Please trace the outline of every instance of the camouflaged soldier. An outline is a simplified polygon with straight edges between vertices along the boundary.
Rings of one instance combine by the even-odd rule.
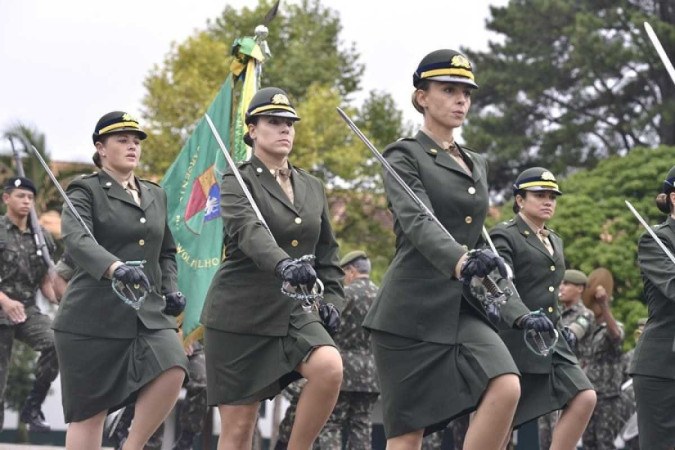
[[[342,313],[341,327],[333,336],[342,356],[344,371],[342,383],[337,403],[318,439],[321,450],[343,450],[342,442],[345,441],[347,450],[371,449],[371,413],[379,395],[379,391],[374,359],[370,347],[369,336],[361,325],[366,314],[377,294],[378,288],[370,279],[371,263],[364,251],[353,251],[346,254],[339,263],[345,273],[344,279],[346,306]]]
[[[614,450],[613,441],[626,419],[626,410],[622,396],[621,388],[623,377],[622,345],[624,337],[623,326],[614,319],[610,306],[611,299],[603,286],[598,286],[594,294],[594,302],[591,306],[594,312],[596,324],[591,337],[591,348],[589,361],[585,370],[588,377],[593,384],[597,394],[597,402],[594,412],[583,436],[583,449],[588,450]]]
[[[582,299],[582,294],[588,281],[587,275],[578,270],[567,269],[559,288],[558,298],[562,305],[561,320],[562,324],[575,334],[577,340],[577,344],[574,350],[582,369],[587,366],[590,353],[590,339],[595,321],[593,312],[584,306]],[[539,418],[539,438],[541,448],[548,449],[551,444],[552,432],[560,413],[556,411]]]
[[[36,295],[39,288],[51,302],[56,302],[47,267],[38,251],[29,223],[29,213],[33,206],[36,189],[32,181],[22,177],[9,178],[4,188],[3,201],[8,209],[0,219],[0,399],[4,399],[11,353],[14,339],[18,339],[40,353],[35,372],[35,381],[20,413],[20,420],[28,425],[32,431],[49,431],[50,427],[45,421],[41,408],[52,382],[58,374],[58,364],[54,344],[54,337],[49,317],[41,313],[36,304]],[[43,230],[47,242],[53,252],[54,245],[48,233]],[[4,408],[0,408],[0,428],[4,419]]]

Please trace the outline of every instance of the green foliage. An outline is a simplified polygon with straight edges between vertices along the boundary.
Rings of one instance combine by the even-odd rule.
[[[564,240],[567,267],[581,270],[587,273],[598,267],[605,267],[612,272],[614,279],[614,301],[612,305],[613,313],[626,327],[626,349],[634,346],[633,335],[638,318],[647,316],[647,310],[643,295],[643,287],[639,268],[637,264],[637,241],[645,231],[626,206],[623,200],[629,200],[649,224],[662,223],[666,218],[655,206],[654,199],[659,192],[668,170],[672,167],[675,147],[662,146],[656,149],[636,148],[626,157],[612,157],[602,161],[593,170],[581,171],[559,181],[564,195],[559,198],[555,217],[549,224]],[[512,217],[511,204],[504,206],[501,212],[504,218]]]
[[[472,114],[463,132],[467,141],[476,148],[486,150],[491,164],[490,186],[503,189],[525,167],[544,166],[561,175],[594,166],[600,160],[613,155],[626,155],[634,146],[675,145],[675,89],[643,30],[643,21],[649,20],[670,55],[675,54],[675,4],[670,2],[622,0],[614,1],[580,0],[512,0],[506,7],[491,7],[492,18],[486,27],[500,35],[500,40],[490,43],[487,52],[466,51],[474,63],[480,88],[474,97]]]

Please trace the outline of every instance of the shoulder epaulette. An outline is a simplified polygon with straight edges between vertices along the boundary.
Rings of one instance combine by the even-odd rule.
[[[94,178],[92,177],[98,176],[99,172],[97,171],[95,171],[89,174],[82,174],[81,173],[80,178],[84,179],[89,178]]]
[[[154,185],[158,187],[161,187],[161,185],[156,182],[153,181],[148,179],[139,179],[139,181],[144,182],[146,182],[150,184]]]

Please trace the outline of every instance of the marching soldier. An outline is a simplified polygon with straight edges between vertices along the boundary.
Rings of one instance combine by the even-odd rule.
[[[636,348],[630,372],[633,377],[637,408],[637,416],[640,448],[647,450],[672,450],[675,446],[675,427],[673,411],[675,411],[675,354],[673,350],[675,334],[675,273],[672,262],[651,234],[645,232],[639,240],[638,251],[638,260],[644,284],[644,295],[648,308],[648,320]],[[663,184],[662,193],[657,196],[657,205],[660,211],[668,215],[667,220],[661,224],[654,227],[653,231],[660,241],[671,253],[675,253],[675,166],[669,171]]]
[[[371,432],[372,426],[371,413],[379,394],[376,371],[368,336],[361,323],[377,294],[378,288],[370,279],[371,263],[365,252],[356,250],[348,253],[340,260],[340,265],[344,272],[345,298],[346,303],[339,330],[333,336],[343,358],[344,373],[338,401],[319,438],[320,448],[324,450],[342,450],[344,440],[347,450],[368,450],[372,448]]]
[[[552,434],[552,448],[564,450],[573,450],[581,436],[595,406],[596,397],[592,385],[580,367],[578,361],[571,348],[576,344],[576,335],[561,325],[558,309],[558,289],[564,276],[565,266],[562,239],[545,225],[554,216],[558,195],[562,194],[552,173],[541,167],[524,169],[513,184],[515,218],[498,225],[490,232],[498,252],[512,268],[516,287],[526,308],[538,312],[521,315],[517,309],[521,302],[512,300],[502,307],[502,317],[515,317],[517,327],[503,326],[500,334],[510,351],[522,374],[521,383],[522,392],[514,422],[516,427],[550,412],[565,408]],[[561,337],[546,354],[535,354],[524,344],[522,328],[545,334],[549,332],[554,323]]]
[[[595,321],[593,312],[586,308],[582,300],[582,294],[588,281],[587,275],[578,270],[567,269],[559,288],[559,301],[562,305],[560,322],[576,335],[576,347],[572,349],[579,360],[582,370],[587,366],[590,353],[590,339]],[[552,432],[559,415],[558,411],[539,417],[539,433],[540,447],[546,449],[550,448]]]
[[[20,413],[20,420],[28,425],[32,431],[49,431],[50,427],[45,420],[41,407],[49,391],[51,384],[58,374],[58,363],[54,345],[54,337],[49,317],[41,313],[36,304],[36,297],[38,289],[53,303],[57,302],[48,272],[48,268],[39,254],[29,223],[29,213],[34,204],[36,188],[32,180],[22,177],[12,177],[4,185],[3,201],[7,208],[6,214],[0,218],[0,402],[4,398],[10,359],[14,339],[18,339],[40,353],[35,372],[35,381]],[[42,230],[52,252],[55,247],[48,233]],[[4,405],[0,409],[0,430],[4,419]]]

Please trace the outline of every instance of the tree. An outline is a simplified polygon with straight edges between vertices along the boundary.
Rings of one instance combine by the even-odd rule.
[[[490,185],[505,188],[518,172],[529,166],[542,165],[559,174],[570,173],[581,168],[592,167],[601,159],[614,155],[626,155],[634,146],[675,145],[675,88],[643,31],[642,24],[646,19],[652,24],[669,54],[675,55],[675,3],[655,0],[512,0],[506,7],[491,7],[492,18],[486,27],[500,35],[500,40],[490,43],[487,52],[467,52],[475,67],[480,88],[474,98],[472,115],[464,129],[467,141],[477,148],[487,151],[491,165]]]
[[[253,10],[244,7],[240,12],[227,5],[221,16],[183,43],[172,48],[161,66],[155,66],[145,81],[147,93],[143,101],[144,109],[143,114],[152,137],[144,147],[144,169],[154,173],[163,173],[175,158],[199,118],[203,115],[228,73],[231,61],[230,48],[235,39],[247,35],[251,35],[271,6],[270,2],[263,1]],[[341,27],[336,11],[321,6],[318,0],[304,1],[298,5],[289,5],[286,12],[282,10],[269,26],[268,41],[273,57],[263,65],[262,86],[280,86],[288,93],[297,108],[311,95],[310,86],[319,85],[334,89],[342,98],[357,90],[363,67],[353,46],[341,50],[338,38]]]
[[[626,325],[626,348],[635,345],[632,339],[638,318],[647,316],[647,309],[644,301],[642,280],[637,263],[637,241],[645,231],[625,205],[624,200],[629,200],[649,224],[662,223],[666,218],[655,206],[654,199],[661,187],[666,174],[673,165],[674,147],[663,146],[656,149],[635,148],[625,157],[614,156],[600,162],[594,169],[581,171],[566,178],[559,179],[563,195],[559,199],[556,214],[549,226],[564,239],[566,264],[568,268],[579,269],[587,273],[598,267],[605,267],[611,271],[615,280],[613,314]],[[501,212],[503,217],[511,217],[511,205],[505,205]]]

